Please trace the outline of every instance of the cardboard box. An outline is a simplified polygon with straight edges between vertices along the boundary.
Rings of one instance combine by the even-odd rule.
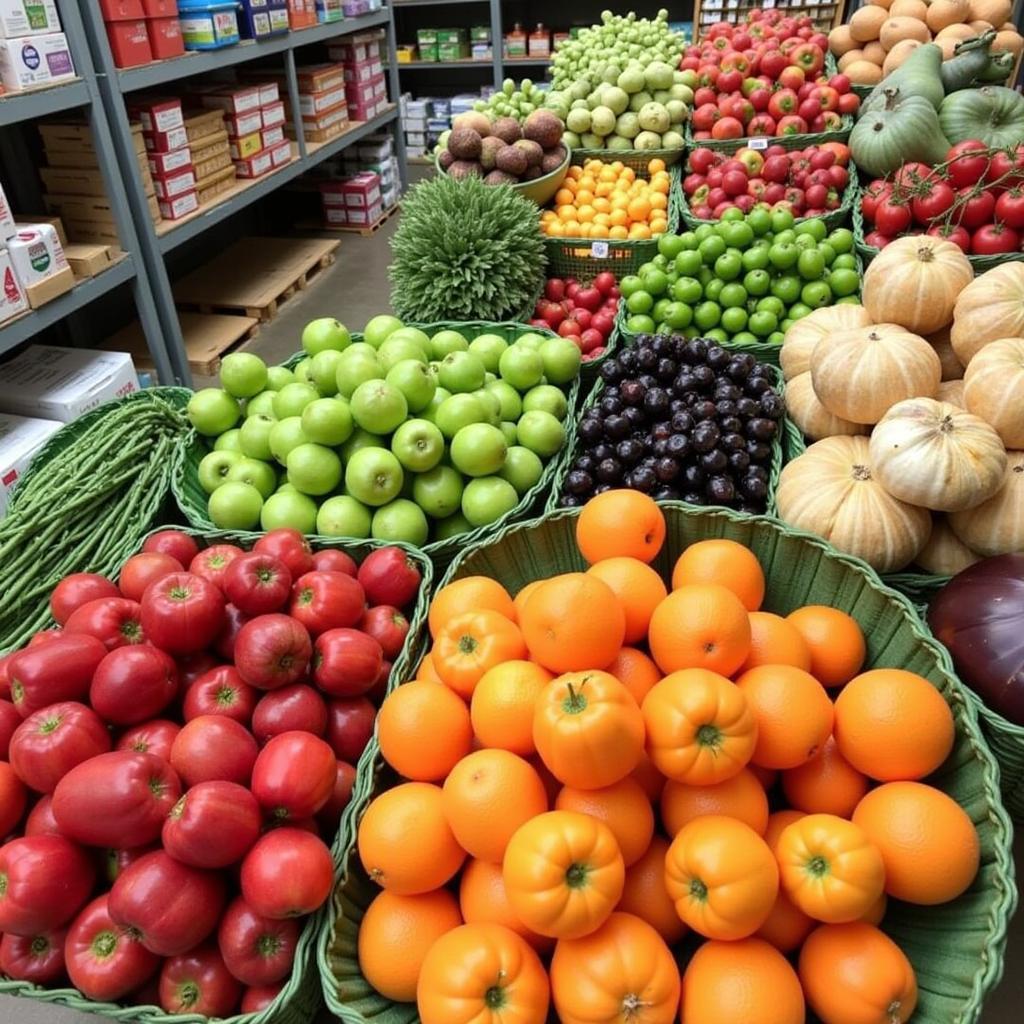
[[[245,160],[263,150],[263,146],[260,130],[238,138],[229,138],[229,152],[233,160]]]
[[[221,171],[226,168],[231,169],[231,175],[234,176],[232,157],[226,139],[222,148],[217,152],[200,160],[194,158],[194,168],[197,179],[197,187],[201,190],[200,183],[210,176]]]
[[[265,106],[261,110],[261,122],[264,129],[278,126],[284,124],[286,120],[286,113],[284,101],[279,101]]]
[[[200,96],[201,105],[207,108],[221,109],[232,115],[244,114],[260,107],[260,88],[256,86],[244,86],[232,89],[225,86],[215,86],[208,91],[204,91]]]
[[[162,153],[184,148],[188,146],[188,136],[187,131],[183,126],[166,132],[144,132],[145,146],[148,152]]]
[[[141,0],[99,0],[99,5],[104,22],[141,20],[145,18],[145,13]]]
[[[9,255],[6,249],[0,249],[0,324],[22,313],[28,309],[28,302],[21,284],[16,275]]]
[[[172,175],[165,177],[159,177],[155,179],[155,188],[158,199],[169,200],[188,192],[194,189],[196,180],[194,172],[190,163],[187,169],[179,171]]]
[[[115,66],[122,68],[129,68],[150,63],[153,59],[153,53],[145,20],[127,21],[107,22],[105,27]]]
[[[177,17],[178,11],[177,4],[177,0],[141,0],[144,11],[144,16],[148,19],[155,19],[167,17]]]
[[[349,115],[353,120],[362,121],[366,121],[370,120],[387,108],[388,104],[386,98],[375,98],[367,102],[361,102],[354,104],[349,100]]]
[[[106,197],[106,188],[101,174],[95,169],[50,168],[44,167],[38,169],[48,193],[102,197]]]
[[[350,83],[345,86],[345,97],[350,105],[363,105],[372,103],[374,96],[374,83],[371,81],[360,83]]]
[[[269,149],[281,144],[285,139],[284,125],[279,125],[269,129],[261,129],[260,136],[262,148]]]
[[[261,108],[277,103],[280,99],[280,89],[277,81],[265,81],[258,84],[260,103]]]
[[[318,93],[344,84],[345,78],[344,66],[337,63],[325,63],[314,65],[309,65],[298,68],[298,83],[300,93]]]
[[[327,110],[338,106],[347,100],[347,88],[342,84],[337,86],[317,92],[300,94],[299,101],[300,110],[304,119],[313,117]]]
[[[340,206],[333,206],[329,207],[324,207],[323,212],[325,226],[331,227],[340,226],[344,226],[348,224],[346,208]]]
[[[317,24],[315,0],[288,0],[288,11],[290,28],[295,29],[310,27]]]
[[[383,215],[383,207],[379,197],[377,201],[369,207],[358,208],[346,207],[346,219],[349,226],[369,226],[375,224]]]
[[[345,63],[359,62],[371,59],[380,59],[380,42],[378,37],[371,33],[364,33],[349,37],[346,41],[328,47],[328,54],[331,59]]]
[[[34,309],[39,308],[54,300],[74,288],[76,283],[72,269],[68,266],[37,282],[26,286],[25,291],[30,306]]]
[[[184,38],[182,34],[180,20],[175,16],[165,18],[147,19],[147,31],[153,56],[155,60],[173,59],[184,55],[185,51]]]
[[[225,116],[223,112],[218,110],[210,110],[197,113],[190,113],[184,120],[184,124],[190,145],[223,131],[225,127]]]
[[[235,160],[234,164],[237,177],[251,179],[260,177],[273,170],[273,159],[270,151],[264,151],[245,159]]]
[[[74,194],[63,194],[51,193],[43,196],[44,204],[48,212],[59,216],[67,224],[72,221],[111,225],[115,223],[111,202],[106,197],[96,198]]]
[[[166,177],[191,166],[192,162],[192,150],[187,146],[183,148],[163,153],[153,153],[148,156],[148,166],[152,175],[159,177]]]
[[[105,402],[137,391],[139,387],[131,357],[125,353],[96,351],[53,346],[31,345],[18,356],[4,364],[0,380],[0,410],[19,415],[37,416],[66,423]]]
[[[25,474],[33,457],[49,438],[63,426],[61,422],[50,420],[18,416],[0,413],[0,518],[4,515],[19,478]]]
[[[236,138],[247,136],[259,131],[263,127],[261,111],[257,109],[241,114],[228,116],[225,120],[225,126],[230,136]]]
[[[347,179],[343,179],[340,184],[340,190],[345,207],[367,208],[380,200],[380,179],[378,175],[372,172],[361,172]]]
[[[15,38],[40,34],[61,32],[61,25],[55,0],[0,0],[0,38]]]
[[[15,221],[5,194],[0,183],[0,246],[8,238],[12,236],[16,232]]]
[[[39,224],[48,224],[53,228],[62,247],[66,250],[68,239],[61,218],[57,216],[40,215],[32,213],[23,213],[16,216],[16,230]]]
[[[223,168],[203,179],[197,180],[197,193],[200,206],[207,204],[219,195],[233,187],[236,180],[234,166],[229,164],[228,168]]]
[[[285,140],[269,150],[273,169],[275,170],[290,162],[292,158],[291,140]]]
[[[165,220],[177,220],[193,212],[198,209],[198,198],[197,193],[194,189],[169,199],[158,201],[160,214]]]
[[[327,109],[315,117],[303,118],[303,126],[309,138],[309,130],[325,130],[347,125],[349,118],[348,105],[344,102],[334,107]],[[289,130],[293,130],[294,126],[289,122],[288,126]]]
[[[111,262],[110,247],[106,245],[82,243],[70,243],[64,247],[65,255],[69,265],[77,278],[86,278],[93,277],[109,268]]]
[[[361,83],[371,81],[374,77],[383,73],[383,68],[380,59],[374,58],[359,62],[348,63],[344,64],[344,79],[346,83]]]
[[[74,65],[65,35],[59,32],[30,37],[0,40],[0,80],[7,91],[17,91],[67,80],[75,77]]]

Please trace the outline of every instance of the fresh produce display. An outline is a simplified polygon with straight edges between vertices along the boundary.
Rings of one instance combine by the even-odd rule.
[[[746,214],[756,207],[786,209],[796,218],[824,216],[841,208],[851,182],[849,146],[835,141],[791,151],[777,144],[760,151],[744,146],[731,157],[706,147],[697,147],[690,152],[682,185],[691,216],[700,220],[718,220],[726,210],[737,209]]]
[[[766,512],[773,466],[779,462],[778,441],[785,404],[775,389],[775,371],[746,353],[732,353],[707,339],[641,335],[629,348],[606,361],[600,369],[604,385],[577,425],[577,441],[559,500],[561,507],[578,507],[594,495],[622,486],[653,495],[658,500],[680,499],[696,505],[721,505],[758,515]]]
[[[553,199],[551,208],[541,212],[540,223],[542,232],[549,237],[644,240],[660,236],[669,230],[669,199],[671,179],[663,160],[655,158],[647,162],[647,178],[637,174],[635,170],[619,161],[607,162],[595,159],[570,166],[565,179]]]
[[[198,483],[209,496],[207,511],[213,525],[227,529],[291,527],[305,534],[403,541],[420,547],[494,522],[511,512],[540,481],[546,464],[564,445],[570,390],[582,364],[581,346],[567,338],[522,330],[513,341],[485,329],[432,329],[430,335],[387,314],[371,319],[357,343],[342,324],[330,318],[311,321],[302,334],[305,357],[293,372],[277,367],[273,378],[260,358],[246,354],[228,355],[222,363],[221,386],[196,392],[187,411],[198,433],[217,440],[198,465]]]
[[[600,272],[590,282],[581,282],[573,278],[549,278],[534,310],[529,325],[553,331],[577,344],[581,351],[583,364],[606,354],[615,325],[615,319],[620,300],[620,294],[615,275],[610,272]]]
[[[625,328],[632,333],[680,333],[687,337],[703,337],[713,341],[780,346],[787,328],[814,309],[840,302],[856,303],[860,280],[852,232],[844,228],[829,232],[822,219],[810,218],[797,223],[792,211],[757,209],[745,215],[739,210],[724,211],[720,220],[680,234],[660,237],[657,257],[620,281],[626,313]]]
[[[523,79],[517,86],[514,80],[508,78],[503,81],[501,89],[496,91],[488,98],[479,100],[474,103],[474,110],[485,114],[493,121],[503,117],[511,117],[521,122],[542,106],[548,91],[539,87],[530,79]]]
[[[301,930],[332,891],[334,868],[328,846],[351,795],[357,761],[372,732],[375,712],[410,628],[407,618],[420,592],[421,571],[400,548],[380,547],[358,562],[340,548],[314,552],[294,530],[270,531],[250,549],[218,540],[203,548],[191,534],[169,529],[152,534],[112,580],[90,573],[69,574],[54,587],[49,603],[58,629],[40,634],[0,663],[4,713],[2,819],[0,922],[4,935],[0,966],[8,977],[59,988],[71,983],[87,1000],[155,1003],[166,1012],[231,1017],[254,988],[280,987],[291,973]]]
[[[633,491],[609,491],[585,506],[576,524],[576,541],[589,569],[536,579],[514,597],[486,575],[462,577],[436,593],[429,616],[433,644],[413,681],[393,690],[380,710],[380,754],[402,780],[378,791],[359,821],[356,848],[365,875],[380,889],[358,926],[358,968],[370,986],[390,1001],[414,1004],[423,1024],[449,1024],[455,1014],[484,1020],[499,1012],[523,1024],[544,1024],[552,1010],[563,1021],[627,1019],[638,1005],[650,1024],[733,1020],[738,989],[748,1006],[771,1006],[775,1023],[801,1024],[811,1011],[826,1024],[850,1024],[850,1005],[866,1006],[862,1020],[911,1020],[918,1001],[916,972],[900,946],[879,929],[890,898],[927,908],[953,900],[970,886],[979,868],[979,839],[971,819],[953,799],[927,782],[953,749],[955,730],[951,708],[928,680],[908,670],[865,665],[866,641],[854,618],[825,606],[796,608],[786,618],[762,608],[767,581],[751,550],[731,540],[701,540],[682,551],[664,580],[651,565],[665,541],[666,523],[654,501]]]

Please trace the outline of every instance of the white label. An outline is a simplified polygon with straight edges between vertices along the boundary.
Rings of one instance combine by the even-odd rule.
[[[766,137],[758,137],[756,138],[750,138],[747,142],[748,148],[755,150],[767,150],[769,143],[769,139]]]
[[[594,241],[591,245],[591,257],[603,259],[608,257],[609,251],[609,246],[607,241]]]

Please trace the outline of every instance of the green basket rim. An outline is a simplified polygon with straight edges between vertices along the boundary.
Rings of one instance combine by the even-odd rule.
[[[812,145],[819,145],[826,142],[846,142],[854,125],[853,115],[842,115],[842,124],[840,128],[816,133],[804,133],[781,137],[771,137],[765,136],[723,140],[711,139],[696,139],[693,134],[692,121],[687,121],[685,139],[685,149],[690,150],[696,147],[705,147],[731,154],[742,148],[749,146],[753,139],[766,139],[770,145],[784,138],[791,140],[791,148],[805,148]]]
[[[685,149],[685,145],[677,148],[661,148],[646,150],[629,149],[623,150],[598,149],[583,147],[571,148],[570,152],[573,160],[579,159],[583,160],[592,159],[632,161],[647,161],[657,158],[662,159],[668,167],[679,162]]]

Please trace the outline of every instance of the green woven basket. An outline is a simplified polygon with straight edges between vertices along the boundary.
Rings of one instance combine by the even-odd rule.
[[[687,150],[702,146],[731,155],[741,148],[747,147],[754,143],[759,147],[763,142],[765,146],[778,143],[784,145],[789,149],[803,148],[828,142],[846,142],[854,125],[853,115],[843,115],[841,127],[835,130],[778,137],[759,137],[722,140],[714,139],[696,139],[693,134],[692,125],[689,121],[686,128],[685,145]]]
[[[968,811],[981,840],[981,869],[971,888],[954,902],[939,907],[918,907],[891,901],[883,927],[909,955],[917,974],[919,997],[914,1024],[976,1024],[984,998],[1002,976],[1007,924],[1018,901],[1011,852],[1012,830],[998,793],[999,771],[980,735],[974,705],[953,676],[948,654],[930,637],[907,600],[880,584],[874,573],[857,560],[839,554],[827,544],[766,517],[744,517],[722,510],[699,510],[671,502],[663,507],[668,525],[667,541],[654,566],[668,579],[675,557],[689,544],[708,537],[726,537],[747,546],[759,557],[767,579],[765,607],[782,614],[808,603],[826,604],[846,611],[859,621],[868,641],[868,664],[877,667],[899,667],[920,673],[932,681],[948,700],[956,721],[957,741],[949,760],[928,780],[955,798]],[[355,851],[350,847],[335,904],[338,912],[321,937],[320,964],[328,1008],[348,1024],[413,1024],[419,1019],[414,1005],[387,1001],[373,990],[360,973],[357,951],[359,923],[377,890],[362,871]],[[556,573],[586,569],[575,543],[576,511],[565,511],[498,532],[491,542],[466,550],[449,570],[442,583],[475,574],[494,577],[515,594],[528,583]],[[365,798],[351,820],[356,821],[367,803]]]
[[[591,159],[619,161],[638,172],[646,171],[649,162],[656,158],[662,159],[668,167],[678,164],[684,151],[682,147],[674,149],[626,150],[592,149],[583,147],[571,150],[571,158],[574,163]]]

